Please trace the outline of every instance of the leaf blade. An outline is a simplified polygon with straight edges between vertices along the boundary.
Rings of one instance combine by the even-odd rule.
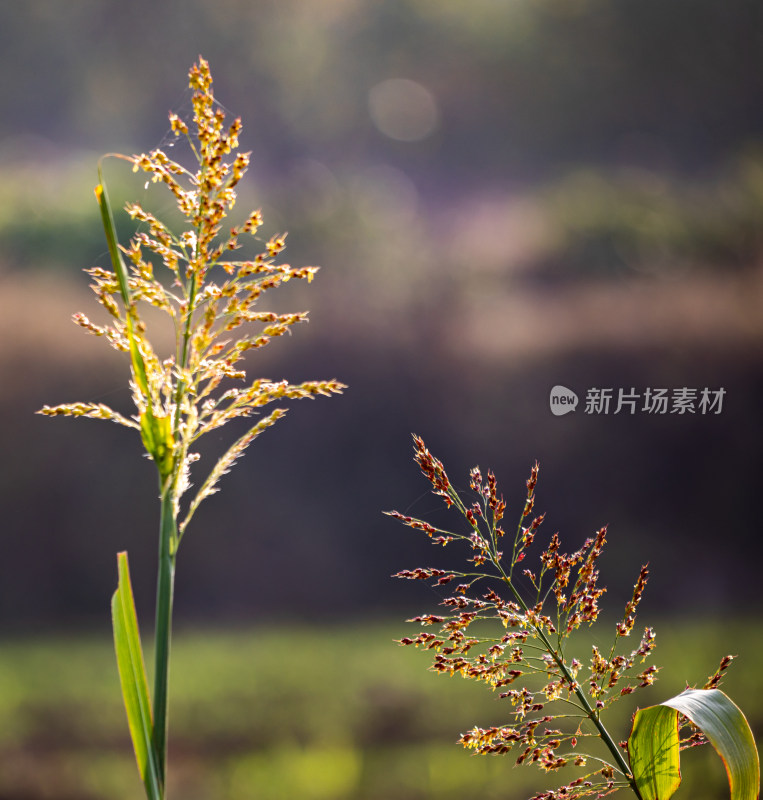
[[[688,718],[703,732],[723,761],[729,781],[731,800],[755,800],[759,797],[760,781],[760,767],[758,753],[752,732],[743,713],[724,692],[718,689],[689,689],[662,704],[676,710]]]
[[[149,800],[163,800],[163,791],[158,770],[153,735],[153,726],[148,688],[129,572],[129,566],[126,551],[118,554],[118,586],[112,598],[112,617],[115,647],[121,687],[138,768]]]
[[[140,418],[141,437],[145,448],[156,464],[163,484],[173,467],[174,438],[172,434],[170,421],[155,414],[153,408],[146,363],[136,331],[139,320],[130,292],[128,271],[120,251],[113,215],[100,165],[98,169],[99,183],[95,188],[95,194],[100,209],[102,222],[112,264],[118,283],[125,310],[125,321],[134,378],[139,389],[145,399],[145,409]],[[143,346],[148,346],[144,339]]]
[[[117,278],[125,310],[125,318],[132,363],[137,384],[150,404],[147,376],[144,361],[137,344],[134,329],[134,322],[133,318],[135,314],[130,293],[128,272],[120,252],[113,216],[100,165],[98,169],[99,183],[95,189],[96,198],[100,209],[102,222],[113,268]]]
[[[628,750],[633,777],[642,800],[668,800],[678,788],[681,782],[679,754],[678,715],[676,710],[659,704],[637,711],[628,743]]]

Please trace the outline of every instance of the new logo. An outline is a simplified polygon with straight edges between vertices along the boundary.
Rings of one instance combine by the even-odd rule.
[[[578,397],[573,391],[561,385],[556,385],[551,389],[549,402],[551,411],[555,416],[561,416],[569,413],[575,410],[578,403]]]

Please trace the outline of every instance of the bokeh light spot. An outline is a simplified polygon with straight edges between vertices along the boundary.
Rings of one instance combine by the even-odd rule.
[[[407,79],[397,78],[382,81],[370,89],[368,98],[369,112],[373,123],[381,133],[395,140],[411,142],[422,140],[429,136],[437,129],[439,122],[439,111],[437,102],[433,94],[421,84]]]

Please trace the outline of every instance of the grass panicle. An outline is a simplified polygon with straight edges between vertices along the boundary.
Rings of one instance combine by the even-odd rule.
[[[636,642],[631,642],[637,610],[647,584],[648,568],[642,565],[621,619],[615,625],[608,648],[588,644],[588,654],[574,648],[578,629],[596,624],[605,587],[599,584],[598,562],[607,541],[607,528],[601,528],[575,552],[564,553],[558,532],[550,536],[533,569],[526,559],[536,545],[545,515],[534,513],[539,466],[532,468],[513,541],[501,526],[507,508],[492,471],[485,478],[478,466],[470,470],[469,496],[454,488],[441,461],[432,455],[420,437],[414,436],[415,460],[445,506],[462,517],[461,527],[451,531],[398,511],[384,512],[408,526],[426,534],[434,544],[446,546],[458,541],[467,547],[466,567],[462,570],[428,566],[399,571],[394,577],[428,581],[443,597],[443,612],[421,614],[408,621],[421,625],[421,632],[398,640],[400,644],[431,651],[433,672],[475,680],[498,692],[507,705],[504,722],[487,727],[475,727],[460,736],[461,745],[478,754],[514,754],[517,764],[534,764],[549,773],[576,766],[582,774],[562,787],[540,793],[532,800],[565,800],[602,795],[628,787],[640,798],[641,775],[635,775],[628,759],[628,742],[617,740],[603,723],[604,714],[615,702],[654,682],[659,668],[650,662],[655,645],[655,631],[645,626]],[[687,747],[705,742],[689,720],[681,720],[690,729],[680,746]],[[702,691],[714,691],[732,658],[727,656]]]
[[[335,394],[346,388],[335,379],[292,383],[259,378],[243,387],[234,385],[247,381],[243,361],[249,350],[260,349],[308,319],[307,312],[279,313],[258,309],[258,302],[266,292],[291,280],[312,280],[319,268],[313,266],[295,267],[275,262],[285,245],[285,233],[271,237],[255,257],[239,261],[233,257],[245,235],[257,241],[263,214],[257,209],[223,233],[223,224],[236,202],[235,188],[248,169],[249,153],[235,153],[242,124],[238,118],[226,127],[224,114],[214,99],[208,62],[201,58],[189,74],[193,97],[194,134],[178,116],[169,114],[174,137],[186,139],[197,162],[195,173],[171,159],[160,149],[130,157],[118,155],[168,189],[188,227],[178,233],[136,203],[126,203],[126,211],[142,225],[127,247],[118,246],[104,181],[97,187],[113,268],[94,267],[86,271],[92,279],[91,288],[111,320],[109,324],[94,324],[82,313],[74,314],[74,323],[96,336],[104,337],[114,349],[131,354],[133,396],[138,413],[132,420],[100,403],[72,403],[43,407],[39,413],[107,419],[140,430],[145,447],[170,484],[162,487],[176,504],[191,486],[188,476],[197,457],[193,449],[204,435],[233,420],[260,414],[263,407],[274,402]],[[218,480],[258,433],[284,415],[282,409],[258,421],[245,436],[239,438],[211,470],[187,508],[186,527],[199,503],[215,491]],[[168,315],[174,332],[175,350],[162,356],[156,352],[140,310],[144,303]],[[166,269],[169,281],[154,275],[157,261]]]
[[[209,64],[201,57],[189,73],[194,118],[190,125],[172,112],[170,122],[173,138],[186,140],[195,166],[190,169],[171,159],[162,149],[132,156],[114,155],[167,189],[185,225],[180,231],[137,203],[127,203],[125,209],[139,228],[126,247],[118,243],[112,209],[100,168],[96,193],[111,260],[111,269],[98,266],[88,269],[92,289],[109,322],[98,325],[79,312],[73,322],[130,357],[132,397],[137,411],[131,419],[100,403],[78,402],[43,407],[39,413],[110,420],[138,431],[145,449],[157,468],[161,501],[156,611],[153,719],[129,720],[145,739],[148,725],[153,749],[147,762],[144,740],[140,740],[139,764],[154,763],[156,773],[149,796],[165,798],[170,644],[175,570],[178,545],[200,503],[218,490],[218,482],[259,434],[286,414],[282,402],[341,393],[345,386],[336,380],[312,380],[299,383],[261,378],[247,380],[245,360],[250,351],[261,349],[308,319],[308,312],[277,313],[259,308],[263,294],[292,280],[313,280],[317,266],[294,267],[276,261],[285,247],[285,233],[261,240],[262,213],[256,209],[232,226],[226,221],[236,202],[236,187],[248,169],[250,154],[238,151],[241,119],[226,123],[224,111],[214,98]],[[247,417],[258,417],[243,435],[239,435],[201,481],[191,499],[183,497],[192,488],[191,471],[199,457],[196,450],[200,438],[230,422]],[[161,354],[153,344],[146,306],[168,316],[175,347]],[[244,236],[259,244],[260,253],[248,258],[235,258]],[[134,664],[120,649],[129,646],[130,638],[115,630],[119,663]],[[145,677],[131,667],[131,674],[121,679],[134,690]],[[274,403],[280,405],[262,417],[264,407]]]

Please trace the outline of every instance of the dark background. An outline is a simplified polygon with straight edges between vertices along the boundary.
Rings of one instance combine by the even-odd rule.
[[[187,71],[200,52],[210,61],[218,100],[245,123],[241,147],[254,155],[236,210],[263,206],[267,234],[289,229],[288,261],[323,265],[311,287],[285,287],[277,303],[311,311],[311,324],[251,360],[251,373],[295,380],[335,377],[350,385],[343,397],[293,404],[288,418],[262,437],[198,514],[179,555],[176,612],[181,623],[350,620],[407,615],[421,603],[421,587],[397,585],[390,573],[448,557],[380,513],[393,507],[426,515],[437,506],[411,459],[410,432],[419,433],[464,487],[470,466],[493,467],[509,505],[507,523],[519,512],[530,466],[542,462],[537,504],[571,550],[605,522],[612,541],[601,568],[615,598],[625,598],[642,562],[650,561],[653,577],[646,601],[650,609],[702,618],[759,612],[763,270],[763,7],[754,0],[618,0],[311,2],[29,0],[0,7],[0,407],[2,421],[0,631],[13,632],[106,625],[117,550],[129,549],[141,613],[152,608],[158,505],[153,471],[134,432],[97,422],[33,416],[41,405],[78,400],[104,402],[129,412],[128,361],[68,322],[74,310],[96,315],[81,269],[108,260],[92,192],[101,153],[148,151],[166,136],[168,109],[188,113]],[[719,415],[585,415],[583,398],[590,387],[727,389]],[[424,136],[391,136],[373,105],[374,86],[398,78],[416,82],[437,109]],[[107,167],[113,203],[143,199],[143,184],[115,161]],[[574,389],[582,401],[573,415],[552,417],[547,396],[556,383]],[[401,96],[403,128],[422,108]],[[210,447],[221,448],[236,435],[231,426]]]

